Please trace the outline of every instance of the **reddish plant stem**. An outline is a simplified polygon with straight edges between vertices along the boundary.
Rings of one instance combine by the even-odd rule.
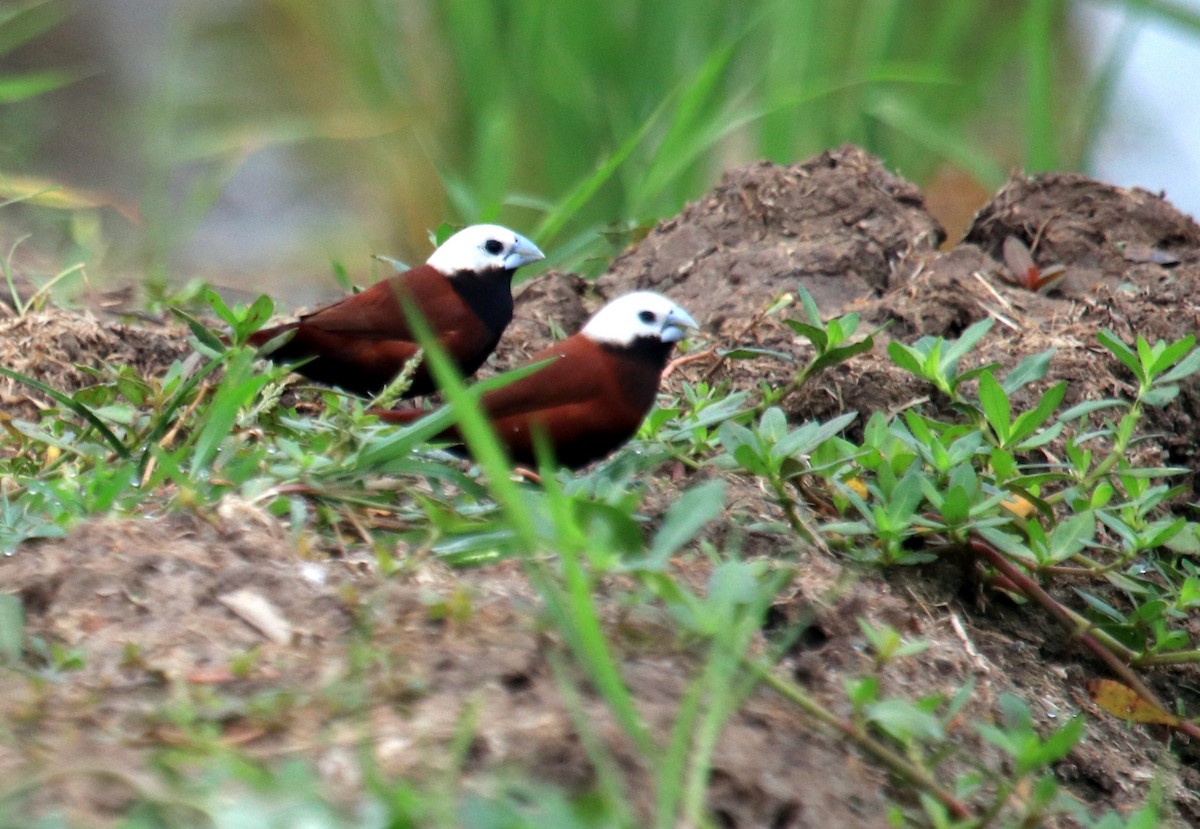
[[[1006,558],[1000,551],[981,539],[974,537],[967,542],[967,549],[975,556],[986,561],[1023,595],[1040,606],[1053,616],[1067,631],[1109,667],[1112,672],[1126,685],[1148,701],[1165,711],[1169,710],[1126,662],[1087,631],[1085,624],[1081,624],[1072,614],[1051,596],[1029,575]],[[1195,738],[1200,739],[1200,727],[1183,719],[1177,728]]]
[[[919,786],[945,806],[957,820],[969,820],[972,816],[971,811],[951,793],[939,785],[925,770],[915,766],[902,756],[863,732],[852,723],[841,719],[811,697],[799,686],[778,676],[767,666],[747,657],[742,663],[758,676],[766,685],[825,725],[840,732],[863,751],[872,756],[899,777]]]

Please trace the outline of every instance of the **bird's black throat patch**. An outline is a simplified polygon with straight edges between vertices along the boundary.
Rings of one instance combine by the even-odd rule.
[[[674,344],[651,337],[639,337],[629,345],[601,344],[601,348],[619,361],[620,369],[616,374],[626,403],[639,410],[648,411],[656,396],[662,372],[666,365]]]
[[[665,342],[655,337],[636,337],[631,344],[623,345],[604,343],[600,344],[605,350],[656,366],[660,370],[664,369],[675,343],[671,342]]]
[[[469,271],[458,271],[448,281],[455,292],[469,307],[487,328],[498,336],[513,319],[513,299],[510,285],[515,271],[503,269],[490,269],[481,272]]]

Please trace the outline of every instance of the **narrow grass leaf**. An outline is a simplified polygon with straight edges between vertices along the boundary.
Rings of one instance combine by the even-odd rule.
[[[226,373],[215,393],[211,402],[202,415],[203,424],[195,441],[190,467],[193,473],[209,467],[223,442],[229,435],[243,406],[247,405],[267,381],[266,377],[253,375],[251,368],[255,355],[253,351],[244,348],[235,352],[234,357],[226,364]]]
[[[24,639],[24,617],[22,601],[19,595],[7,593],[0,593],[0,660],[10,665],[16,663],[21,657]]]
[[[1032,0],[1027,3],[1023,22],[1026,78],[1025,83],[1026,115],[1025,126],[1026,150],[1026,169],[1033,173],[1056,169],[1058,165],[1057,130],[1054,123],[1055,104],[1053,98],[1055,86],[1053,59],[1057,51],[1054,41],[1054,23],[1060,12],[1059,0]]]
[[[0,366],[0,375],[8,377],[43,393],[77,414],[89,423],[122,459],[130,459],[130,453],[118,437],[87,407],[59,391],[33,378]]]
[[[596,169],[580,181],[557,202],[554,208],[540,223],[534,233],[534,237],[541,245],[546,245],[558,235],[568,223],[609,180],[642,142],[661,116],[667,102],[665,99],[645,120],[638,129],[624,140],[607,158],[597,165]]]
[[[1005,180],[1005,170],[994,160],[994,154],[972,140],[961,130],[952,124],[930,118],[908,100],[897,95],[878,96],[867,106],[866,111],[883,123],[941,157],[965,169],[975,178],[989,187],[998,187]]]

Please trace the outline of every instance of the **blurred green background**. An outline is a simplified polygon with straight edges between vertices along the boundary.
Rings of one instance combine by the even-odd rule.
[[[35,0],[0,3],[0,185],[11,202],[0,215],[0,252],[36,280],[82,260],[93,280],[144,281],[160,292],[194,278],[300,303],[336,291],[335,267],[356,282],[370,281],[384,266],[369,259],[377,251],[415,262],[429,253],[428,232],[444,222],[500,221],[532,236],[550,255],[547,265],[596,273],[639,232],[713,186],[725,167],[763,157],[790,163],[845,142],[859,143],[923,187],[953,230],[1014,170],[1085,169],[1128,45],[1145,19],[1165,21],[1195,36],[1200,17],[1173,3],[1135,0],[1099,4],[1124,10],[1126,22],[1105,54],[1081,56],[1067,0],[789,0],[785,2],[580,0]]]

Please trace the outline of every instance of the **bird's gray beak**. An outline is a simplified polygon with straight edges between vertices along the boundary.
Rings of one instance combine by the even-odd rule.
[[[505,257],[504,267],[509,270],[514,270],[522,266],[544,259],[544,255],[537,246],[523,236],[516,234],[516,242],[509,254]]]
[[[698,325],[690,315],[680,307],[675,306],[668,313],[663,323],[661,338],[662,342],[676,342],[683,339],[686,334],[685,328],[699,329]]]

